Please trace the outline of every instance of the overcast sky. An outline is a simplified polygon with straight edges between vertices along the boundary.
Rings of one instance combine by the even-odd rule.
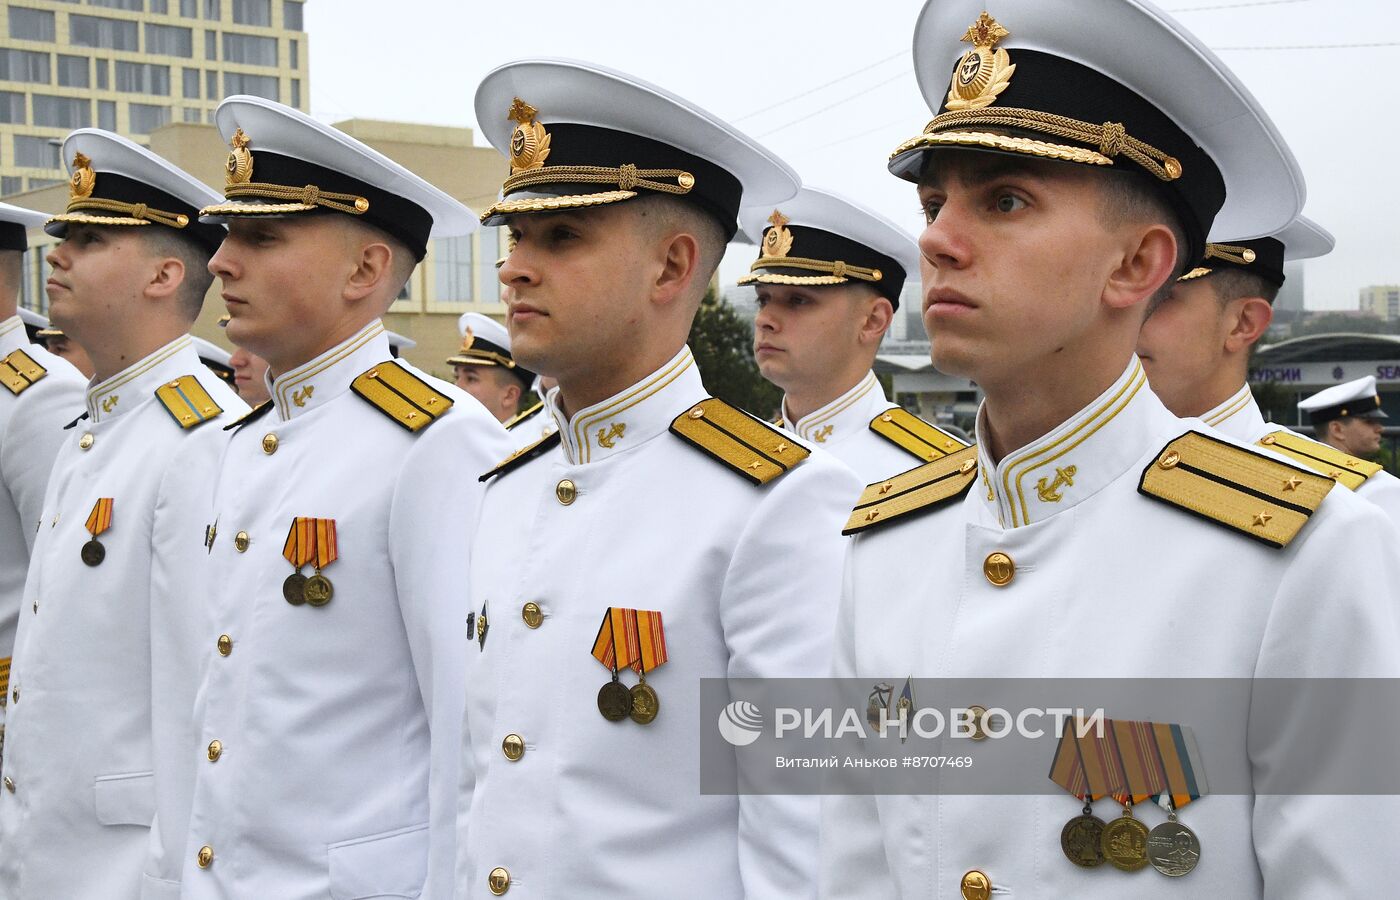
[[[307,4],[313,114],[327,122],[360,117],[476,128],[471,102],[481,77],[501,63],[534,56],[567,56],[604,64],[651,80],[729,120],[783,156],[810,185],[829,188],[867,203],[916,233],[920,223],[912,187],[888,174],[883,164],[894,145],[919,132],[930,117],[912,74],[910,34],[923,0],[809,0],[805,2],[554,0],[313,0]],[[1332,256],[1306,264],[1306,303],[1311,308],[1356,309],[1359,287],[1400,281],[1400,4],[1389,0],[1167,0],[1162,3],[1222,56],[1269,111],[1303,167],[1310,190],[1305,213],[1335,233],[1339,243]],[[729,253],[722,275],[731,282],[753,253],[747,248]],[[1364,43],[1386,46],[1333,48],[1315,46]]]

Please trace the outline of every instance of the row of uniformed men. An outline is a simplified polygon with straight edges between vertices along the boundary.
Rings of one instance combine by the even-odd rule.
[[[646,82],[581,62],[521,61],[491,72],[476,94],[477,120],[512,168],[482,224],[509,227],[506,336],[479,322],[463,350],[551,376],[538,439],[520,450],[481,403],[393,358],[380,320],[433,235],[461,234],[476,224],[462,206],[382,155],[294,111],[251,97],[226,99],[216,119],[231,147],[222,199],[143,149],[101,131],[76,131],[64,145],[74,175],[48,289],[54,321],[89,352],[96,372],[87,384],[31,344],[5,356],[18,421],[36,426],[17,454],[36,473],[54,459],[43,500],[17,504],[28,561],[10,679],[0,823],[0,897],[753,896],[1121,895],[1125,883],[1053,857],[1064,798],[864,797],[805,797],[700,795],[695,734],[701,677],[846,676],[1394,676],[1400,669],[1400,536],[1379,508],[1392,480],[1362,461],[1265,427],[1243,381],[1248,345],[1261,336],[1303,191],[1296,165],[1242,84],[1178,24],[1139,3],[1005,0],[995,18],[964,3],[930,4],[915,30],[915,67],[936,118],[891,156],[890,171],[916,184],[928,222],[916,249],[890,223],[829,193],[804,190],[789,167],[727,124]],[[1384,797],[1346,818],[1329,798],[1221,796],[1202,801],[1192,823],[1212,847],[1191,876],[1192,893],[1235,896],[1352,894],[1378,882],[1397,808]],[[684,340],[705,286],[740,219],[760,245],[755,352],[762,372],[786,391],[781,430],[707,395]],[[875,350],[917,262],[935,364],[984,388],[975,448],[889,404],[870,372]],[[221,279],[229,339],[267,362],[269,401],[251,410],[200,365],[186,333],[210,280]],[[1131,885],[1134,896],[1166,896],[1184,889],[1165,879]],[[1356,418],[1354,399],[1336,397],[1340,420]]]

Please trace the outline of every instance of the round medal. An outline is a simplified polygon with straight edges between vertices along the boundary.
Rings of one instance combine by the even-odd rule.
[[[303,591],[303,595],[307,603],[315,607],[322,607],[331,601],[333,594],[333,587],[330,580],[318,573],[307,579]]]
[[[95,537],[83,545],[80,552],[80,556],[83,562],[90,567],[94,567],[101,564],[105,558],[105,548]]]
[[[1190,873],[1199,863],[1201,849],[1198,839],[1191,830],[1177,821],[1173,820],[1158,825],[1151,830],[1147,837],[1146,850],[1148,859],[1159,872],[1170,877],[1179,877]]]
[[[632,696],[627,687],[616,679],[605,684],[598,692],[597,701],[598,708],[603,717],[609,721],[616,722],[627,718],[632,709]]]
[[[633,721],[643,725],[650,724],[656,717],[659,711],[659,697],[651,686],[643,682],[632,687],[630,691],[630,716]]]
[[[285,579],[282,587],[284,598],[288,603],[294,606],[298,606],[306,604],[305,588],[308,578],[299,572],[295,572]]]
[[[1123,871],[1136,871],[1148,865],[1146,849],[1148,831],[1145,825],[1128,814],[1111,821],[1103,830],[1101,845],[1104,856],[1110,864]]]
[[[1091,814],[1086,813],[1075,818],[1066,823],[1061,832],[1061,847],[1066,857],[1077,866],[1092,868],[1102,865],[1105,860],[1102,841],[1105,824],[1102,820]]]

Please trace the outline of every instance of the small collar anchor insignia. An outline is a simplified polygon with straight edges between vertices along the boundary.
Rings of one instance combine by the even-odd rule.
[[[813,440],[818,443],[825,443],[834,431],[834,425],[828,424],[813,434]]]
[[[82,153],[76,153],[73,160],[73,171],[70,181],[70,200],[86,199],[91,196],[95,187],[96,176],[91,167],[91,160]]]
[[[763,237],[762,255],[766,257],[786,257],[791,249],[794,238],[787,226],[790,220],[779,211],[775,209],[768,221],[772,224]]]
[[[965,53],[954,72],[945,104],[948,111],[976,110],[992,105],[1009,84],[1015,69],[1006,50],[994,48],[998,42],[1009,36],[1010,32],[984,11],[960,40],[973,44],[973,48]]]
[[[1043,502],[1059,503],[1063,498],[1059,488],[1073,486],[1073,479],[1077,472],[1076,466],[1069,466],[1064,468],[1057,467],[1055,479],[1047,484],[1047,479],[1043,477],[1038,480],[1036,487],[1037,494]]]
[[[609,428],[600,428],[597,435],[597,439],[600,446],[607,449],[613,449],[616,441],[624,436],[626,428],[625,423],[615,423]]]
[[[314,386],[307,386],[306,388],[299,390],[293,392],[293,403],[298,407],[304,407],[307,401],[311,399],[314,393]]]
[[[517,97],[513,102],[507,118],[518,123],[512,134],[510,147],[511,167],[512,175],[525,171],[542,168],[550,152],[551,137],[544,127],[534,120],[538,110]]]
[[[118,395],[110,395],[102,401],[102,408],[104,412],[111,413],[117,404],[119,399]]]

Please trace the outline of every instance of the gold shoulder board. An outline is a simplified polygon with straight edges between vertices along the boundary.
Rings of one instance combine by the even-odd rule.
[[[20,394],[47,374],[47,370],[22,350],[17,349],[0,361],[0,382],[15,395]]]
[[[1333,480],[1254,451],[1191,430],[1169,443],[1144,470],[1139,485],[1139,492],[1231,528],[1274,547],[1284,548],[1300,531],[1334,485]]]
[[[7,694],[11,667],[12,657],[0,658],[0,690]]]
[[[541,400],[529,408],[519,413],[506,422],[504,426],[507,431],[511,430],[522,423],[528,420],[543,410],[544,405]]]
[[[213,419],[222,413],[222,410],[193,375],[185,375],[163,385],[156,390],[156,396],[179,425],[184,429],[190,429]]]
[[[561,437],[560,432],[553,432],[539,440],[516,451],[492,469],[479,477],[479,482],[484,482],[493,477],[507,473],[538,457],[560,443]]]
[[[352,391],[378,409],[391,419],[414,433],[424,429],[451,408],[453,400],[392,361],[386,360],[358,376],[352,383]]]
[[[669,430],[686,442],[719,461],[755,484],[765,484],[777,478],[806,459],[811,452],[781,430],[717,398],[711,397],[695,405],[673,420]]]
[[[924,462],[934,461],[967,446],[964,442],[900,407],[894,407],[872,418],[869,426],[872,431]]]
[[[852,512],[842,533],[850,535],[884,525],[911,514],[928,512],[947,502],[961,497],[977,479],[977,452],[974,444],[938,459],[883,481],[867,486]]]
[[[1325,444],[1287,430],[1282,430],[1265,436],[1257,444],[1289,457],[1306,467],[1335,480],[1345,487],[1353,491],[1360,487],[1371,476],[1382,470],[1382,465],[1352,456]]]

